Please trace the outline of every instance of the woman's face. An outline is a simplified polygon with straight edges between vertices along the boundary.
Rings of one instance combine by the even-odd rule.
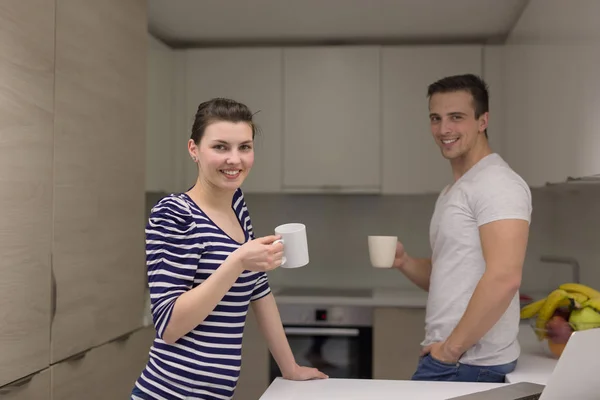
[[[241,186],[253,165],[254,161],[253,132],[251,125],[245,122],[236,123],[223,121],[217,121],[207,126],[198,146],[190,139],[189,148],[191,156],[199,161],[199,176],[202,182],[220,190],[234,191]]]

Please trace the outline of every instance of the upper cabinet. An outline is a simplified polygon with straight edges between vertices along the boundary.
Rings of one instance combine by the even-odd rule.
[[[185,149],[185,144],[178,142],[173,125],[175,115],[175,51],[153,37],[149,35],[148,46],[148,56],[146,133],[145,190],[149,192],[170,192],[174,187],[176,182],[173,178],[175,174],[175,146]]]
[[[211,49],[189,50],[186,55],[186,124],[184,134],[176,146],[186,149],[195,114],[199,104],[214,97],[227,97],[246,104],[255,115],[254,119],[260,130],[255,139],[255,159],[253,168],[243,185],[242,189],[247,193],[256,192],[277,192],[281,191],[282,173],[282,133],[283,123],[282,48],[245,48],[243,49]],[[195,183],[197,171],[191,159],[187,156],[186,163],[186,189]]]
[[[452,181],[451,168],[432,138],[429,125],[427,87],[435,81],[449,75],[473,73],[484,77],[490,89],[489,142],[532,187],[569,178],[600,174],[600,138],[595,129],[598,124],[597,107],[600,101],[600,82],[596,78],[596,67],[600,62],[598,46],[534,45],[482,46],[478,45],[430,45],[425,46],[318,46],[312,47],[199,49],[174,52],[183,56],[174,65],[173,87],[178,88],[173,104],[172,116],[175,138],[170,150],[158,142],[149,146],[160,157],[162,147],[172,158],[173,173],[157,167],[172,178],[157,175],[156,182],[178,182],[179,190],[185,190],[194,184],[198,171],[187,155],[186,145],[198,104],[213,97],[230,97],[245,103],[254,111],[261,132],[256,139],[254,168],[242,188],[248,193],[359,193],[414,194],[437,193]]]
[[[379,192],[381,183],[380,66],[379,47],[373,46],[364,47],[343,46],[335,47],[284,48],[284,130],[283,153],[283,185],[285,191],[322,192]]]
[[[382,119],[383,123],[382,168],[383,194],[406,194],[437,193],[452,180],[449,162],[443,158],[439,149],[435,143],[430,130],[427,91],[428,86],[435,81],[446,76],[467,73],[482,74],[482,46],[399,46],[382,48]]]
[[[531,186],[538,187],[550,183],[564,182],[568,177],[580,177],[600,173],[600,136],[598,132],[600,95],[600,82],[597,78],[597,70],[600,63],[600,52],[597,45],[510,45],[505,48],[506,76],[507,91],[506,96],[507,146],[508,160],[515,169]]]

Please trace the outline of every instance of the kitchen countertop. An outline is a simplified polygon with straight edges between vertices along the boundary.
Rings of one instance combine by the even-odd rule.
[[[518,339],[521,346],[521,353],[515,369],[512,373],[507,374],[506,380],[510,383],[523,382],[529,382],[546,385],[552,373],[558,360],[549,356],[544,349],[544,344],[538,340],[533,331],[526,323],[521,323]]]
[[[399,398],[405,398],[413,400],[427,400],[446,399],[450,397],[473,393],[501,386],[502,384],[448,382],[420,382],[401,380],[369,380],[347,379],[331,379],[301,382],[289,381],[277,378],[259,400],[327,400],[331,399],[360,400],[366,399],[373,400]],[[533,331],[526,323],[522,323],[518,338],[522,351],[515,371],[507,375],[507,383],[530,382],[546,385],[558,361],[546,354],[542,343],[538,341]]]
[[[339,290],[339,296],[335,291],[329,294],[303,295],[287,295],[284,288],[272,288],[277,304],[314,304],[336,306],[356,306],[389,307],[425,308],[427,301],[427,292],[417,289],[385,288],[366,289],[361,291],[357,290],[357,295],[343,294],[343,290]],[[321,289],[326,293],[326,289]]]
[[[398,288],[351,289],[345,289],[337,288],[333,289],[323,288],[304,288],[307,293],[302,293],[303,288],[294,288],[272,287],[272,291],[278,304],[313,304],[335,306],[359,306],[382,307],[425,308],[426,306],[428,293],[415,287],[410,289]],[[545,297],[548,294],[543,292],[539,293],[529,293],[534,300]],[[285,294],[290,288],[292,294]]]
[[[333,399],[356,400],[382,400],[399,399],[422,400],[445,400],[450,397],[468,394],[486,390],[502,386],[504,384],[482,383],[436,382],[381,380],[339,379],[330,378],[322,380],[300,381],[291,381],[277,378],[259,400],[329,400]]]

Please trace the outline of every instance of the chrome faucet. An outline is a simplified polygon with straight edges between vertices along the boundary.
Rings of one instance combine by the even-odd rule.
[[[548,263],[552,263],[565,264],[570,265],[572,269],[573,279],[573,283],[580,283],[580,267],[579,263],[576,259],[572,257],[554,256],[547,255],[545,256],[541,256],[540,261]]]

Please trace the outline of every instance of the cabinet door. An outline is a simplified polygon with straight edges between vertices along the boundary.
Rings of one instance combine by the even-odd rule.
[[[425,308],[377,308],[374,314],[373,339],[373,379],[410,380],[416,369],[419,359],[421,348],[420,344],[424,338],[425,316]]]
[[[151,344],[155,334],[154,328],[150,327],[139,330],[134,333],[83,353],[79,355],[56,364],[51,367],[52,377],[52,400],[79,400],[84,398],[90,400],[121,399],[128,399],[135,382],[146,365]]]
[[[506,104],[505,63],[505,45],[486,45],[483,50],[483,62],[482,66],[483,72],[483,77],[488,85],[489,95],[489,104],[490,114],[488,126],[488,134],[490,144],[493,150],[499,154],[505,159],[507,158],[506,147],[507,138],[506,125]]]
[[[51,374],[49,369],[45,369],[45,370],[23,378],[0,389],[0,397],[4,400],[51,400]]]
[[[175,159],[175,145],[184,148],[185,142],[178,142],[174,123],[175,113],[175,54],[173,50],[149,34],[148,43],[148,60],[146,134],[145,188],[147,192],[173,192],[176,180]]]
[[[214,97],[227,97],[246,104],[255,114],[254,118],[259,128],[259,133],[255,138],[255,159],[254,166],[242,187],[245,193],[280,192],[282,180],[282,118],[283,114],[282,99],[283,94],[282,85],[283,66],[282,61],[282,50],[278,48],[253,48],[251,49],[208,49],[188,51],[186,57],[186,74],[187,112],[186,140],[190,137],[192,125],[198,105]],[[188,156],[188,187],[193,185],[197,176],[197,170]],[[178,145],[182,148],[187,147],[187,141],[182,140]]]
[[[50,301],[50,265],[52,224],[52,188],[54,45],[54,2],[41,0],[10,0],[0,2],[0,206],[2,213],[0,225],[0,386],[45,368],[49,365]]]
[[[428,86],[435,81],[449,75],[472,73],[481,75],[482,48],[478,46],[419,46],[415,47],[383,47],[382,52],[382,77],[383,157],[383,192],[387,194],[409,194],[438,193],[452,178],[450,164],[442,155],[432,136],[430,129],[427,93]]]
[[[248,313],[244,330],[242,348],[242,362],[240,375],[233,400],[252,400],[259,399],[267,389],[270,383],[270,355],[268,346],[258,324],[252,307],[250,307]]]
[[[379,59],[379,46],[363,47],[328,47],[288,48],[284,50],[285,87],[284,144],[284,188],[291,191],[307,191],[332,190],[366,192],[380,192],[381,151]]]
[[[531,186],[538,187],[549,183],[565,182],[568,177],[580,177],[593,174],[600,174],[600,136],[597,131],[598,121],[598,102],[600,98],[600,84],[597,78],[597,67],[600,60],[599,46],[585,45],[578,46],[564,45],[510,45],[505,48],[507,95],[506,109],[507,117],[507,146],[508,160],[515,169]]]
[[[142,325],[145,282],[144,242],[145,204],[144,188],[146,53],[147,39],[145,2],[141,0],[129,1],[113,0],[94,2],[59,0],[57,5],[55,113],[54,218],[53,264],[56,287],[56,312],[52,327],[52,358],[53,363],[119,336]]]

